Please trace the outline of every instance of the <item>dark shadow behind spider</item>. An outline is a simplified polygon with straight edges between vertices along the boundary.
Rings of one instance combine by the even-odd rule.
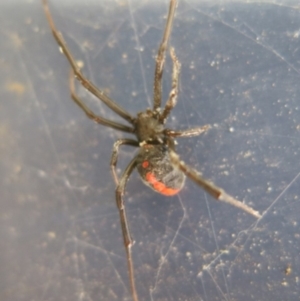
[[[70,81],[70,89],[72,100],[85,112],[87,116],[95,122],[114,129],[135,135],[136,139],[119,139],[114,143],[110,165],[116,185],[116,201],[119,212],[124,244],[126,252],[132,297],[134,301],[138,301],[138,297],[135,284],[134,271],[131,250],[133,242],[130,233],[126,215],[123,197],[127,181],[133,170],[137,168],[143,182],[159,193],[166,195],[173,195],[179,192],[183,186],[186,176],[200,186],[216,199],[230,204],[241,209],[257,218],[261,217],[260,213],[229,195],[223,190],[201,176],[201,174],[181,161],[175,150],[175,138],[197,136],[209,129],[210,125],[179,131],[165,128],[165,122],[177,101],[180,64],[176,56],[174,48],[170,48],[170,55],[173,63],[172,76],[172,87],[166,105],[161,109],[162,85],[161,81],[164,67],[165,58],[177,3],[177,0],[170,0],[169,11],[162,40],[156,58],[154,81],[154,93],[153,108],[139,113],[134,117],[121,107],[85,77],[82,73],[66,44],[61,34],[56,28],[48,7],[47,0],[43,0],[44,9],[54,37],[63,53],[67,58],[71,66]],[[89,91],[113,111],[131,125],[126,125],[98,116],[88,108],[76,94],[74,83],[74,77]],[[136,156],[132,159],[119,180],[116,171],[119,146],[126,145],[140,148]]]

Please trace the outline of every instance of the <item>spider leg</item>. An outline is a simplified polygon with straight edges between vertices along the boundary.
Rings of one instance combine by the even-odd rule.
[[[172,27],[173,20],[174,18],[177,1],[175,0],[171,0],[170,3],[168,15],[162,41],[158,50],[156,61],[154,80],[154,104],[153,109],[156,110],[160,108],[161,104],[162,84],[161,82],[163,71],[165,59],[165,53],[167,48],[170,35]]]
[[[63,38],[62,34],[56,29],[54,22],[49,9],[47,0],[42,0],[45,13],[53,35],[59,46],[61,50],[68,60],[73,70],[76,77],[84,87],[94,95],[100,100],[107,106],[117,114],[129,122],[129,123],[134,124],[135,118],[133,117],[126,111],[116,103],[102,91],[100,90],[82,74],[80,68],[79,68],[66,43]]]
[[[114,128],[114,129],[130,133],[134,133],[134,128],[129,127],[124,125],[107,119],[99,116],[95,114],[92,110],[90,110],[78,96],[75,91],[74,80],[74,73],[72,68],[70,72],[69,83],[69,87],[71,95],[71,97],[78,106],[86,113],[87,117],[98,123],[108,127]]]
[[[171,111],[175,106],[177,102],[178,90],[178,85],[180,70],[181,65],[177,57],[176,56],[175,51],[173,47],[171,47],[170,50],[170,55],[172,59],[173,64],[172,77],[172,88],[170,92],[169,97],[167,101],[164,109],[159,118],[159,122],[160,121],[164,124],[167,118]]]
[[[210,125],[203,125],[205,126],[193,128],[185,130],[177,131],[172,130],[168,129],[165,129],[164,132],[165,135],[173,138],[180,137],[192,137],[200,135],[205,132],[210,128]]]
[[[131,248],[133,244],[130,234],[125,208],[123,197],[126,184],[129,177],[136,166],[137,162],[136,161],[137,157],[135,156],[128,165],[120,179],[120,181],[116,189],[116,201],[119,212],[121,225],[124,242],[124,244],[126,251],[129,274],[132,296],[134,301],[138,301],[138,298],[135,284],[134,271]]]
[[[222,189],[218,187],[211,182],[203,178],[200,173],[185,164],[173,150],[170,149],[170,156],[172,163],[180,169],[183,173],[197,184],[202,187],[205,191],[211,195],[216,199],[230,204],[241,209],[257,218],[261,218],[261,214],[257,211],[243,203],[234,198],[228,194]]]
[[[116,168],[118,157],[119,147],[122,145],[130,145],[135,147],[139,147],[139,145],[138,141],[131,139],[119,139],[114,143],[113,148],[110,165],[111,169],[116,185],[120,184],[119,183],[118,176],[117,178]]]

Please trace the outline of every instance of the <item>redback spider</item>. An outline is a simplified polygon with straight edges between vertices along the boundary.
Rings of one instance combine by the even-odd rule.
[[[56,28],[48,7],[47,0],[43,0],[44,9],[53,34],[62,52],[66,57],[71,65],[70,86],[71,97],[80,108],[85,112],[87,116],[95,122],[114,129],[135,135],[135,139],[119,139],[114,143],[110,165],[116,185],[116,202],[119,212],[124,244],[127,256],[128,269],[133,300],[138,301],[138,297],[135,284],[134,271],[131,250],[133,243],[130,233],[126,215],[123,197],[127,181],[132,172],[136,168],[144,183],[157,192],[169,196],[177,194],[183,187],[186,176],[204,189],[216,199],[230,204],[243,210],[257,218],[261,217],[260,213],[229,195],[223,190],[201,176],[201,174],[181,161],[175,151],[175,138],[197,136],[208,130],[210,126],[206,125],[200,127],[178,131],[165,128],[165,123],[171,111],[176,104],[177,100],[180,63],[176,56],[174,48],[170,48],[170,55],[173,63],[172,76],[172,87],[166,105],[161,109],[162,81],[165,58],[177,3],[177,0],[170,0],[169,10],[162,40],[157,53],[154,78],[154,91],[153,108],[139,113],[134,117],[121,107],[85,77],[82,73],[65,42],[61,34]],[[113,111],[124,119],[129,125],[125,125],[99,116],[89,109],[76,94],[74,84],[74,77],[84,87]],[[120,179],[117,177],[116,168],[119,146],[126,145],[140,148],[137,153],[127,166]]]

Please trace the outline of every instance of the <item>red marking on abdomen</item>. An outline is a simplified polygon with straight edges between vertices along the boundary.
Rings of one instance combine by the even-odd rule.
[[[151,184],[152,188],[161,194],[171,196],[176,194],[181,190],[179,189],[175,189],[168,187],[163,183],[158,181],[153,173],[149,172],[146,175],[146,181]]]
[[[149,165],[149,161],[145,160],[147,161],[143,161],[142,164],[143,169],[144,168],[147,168]]]

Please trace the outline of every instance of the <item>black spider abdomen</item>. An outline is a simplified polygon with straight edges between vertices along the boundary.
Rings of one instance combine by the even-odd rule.
[[[159,193],[170,196],[178,193],[182,188],[184,184],[185,180],[185,175],[177,168],[171,163],[168,151],[166,146],[160,144],[158,145],[146,144],[141,146],[137,159],[137,169],[144,183],[149,186],[154,190]]]

